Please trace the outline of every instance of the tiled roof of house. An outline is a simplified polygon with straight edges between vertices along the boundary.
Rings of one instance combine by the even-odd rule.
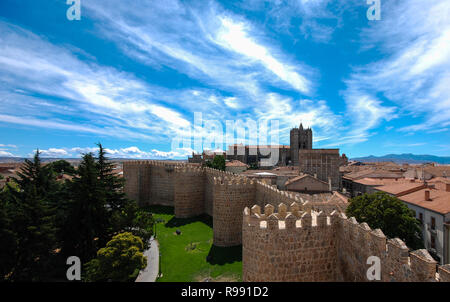
[[[286,181],[285,186],[289,185],[290,184],[294,183],[302,179],[306,178],[310,178],[314,180],[315,181],[323,183],[327,185],[329,184],[315,177],[308,174],[304,174],[290,179]]]
[[[425,186],[423,183],[413,182],[415,183],[406,182],[404,183],[398,183],[385,185],[377,187],[376,189],[380,191],[386,192],[392,194],[396,196],[401,196],[410,192],[419,190]]]
[[[355,180],[363,178],[402,178],[403,174],[400,172],[394,172],[381,169],[368,168],[368,169],[363,170],[349,173],[344,175],[344,178]]]
[[[229,167],[246,167],[248,166],[244,163],[238,160],[232,160],[228,162],[226,162],[226,166]]]
[[[416,205],[439,213],[444,214],[450,213],[450,193],[444,190],[440,190],[432,188],[426,188],[419,190],[409,194],[404,195],[398,198],[408,203]],[[425,201],[425,191],[430,191],[430,201]]]

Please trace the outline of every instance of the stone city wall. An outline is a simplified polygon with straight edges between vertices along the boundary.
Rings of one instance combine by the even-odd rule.
[[[273,213],[273,205],[267,205],[262,214],[259,205],[244,209],[243,228],[243,281],[356,281],[361,282],[370,281],[367,277],[367,271],[374,263],[366,263],[370,256],[380,257],[380,281],[419,282],[450,282],[450,265],[438,266],[436,262],[425,249],[409,251],[404,242],[397,238],[387,239],[380,229],[373,230],[365,223],[358,224],[354,217],[347,219],[345,215],[334,212],[328,217],[322,212],[302,212],[298,204],[294,203],[288,208],[283,204],[278,205],[278,213]]]
[[[354,218],[348,218],[334,211],[328,216],[331,209],[329,204],[311,203],[292,193],[278,190],[272,186],[232,173],[170,162],[152,161],[124,162],[125,192],[129,198],[137,200],[140,205],[157,204],[175,206],[175,217],[191,217],[205,213],[213,217],[214,244],[218,246],[229,246],[243,244],[243,281],[367,281],[367,270],[370,266],[367,262],[368,256],[378,256],[381,261],[381,281],[450,281],[450,265],[438,266],[425,249],[409,252],[405,244],[398,238],[388,240],[380,230],[371,230],[366,223],[358,224]],[[274,213],[274,207],[278,207],[278,212]],[[260,211],[264,205],[264,214]],[[252,209],[247,208],[254,203]]]
[[[240,245],[242,241],[242,210],[247,206],[249,206],[254,203],[255,197],[255,184],[253,180],[245,177],[215,177],[214,189],[213,220],[214,244],[218,246],[229,246]]]
[[[204,170],[199,167],[190,167],[182,166],[180,167],[175,167],[174,184],[174,198],[175,216],[178,218],[185,218],[197,216],[203,214],[205,211],[205,206],[204,197],[205,193],[204,176]]]
[[[335,281],[337,277],[337,264],[335,228],[338,217],[336,215],[328,217],[322,212],[313,216],[309,213],[300,210],[300,206],[293,202],[289,208],[284,204],[278,205],[278,213],[274,213],[274,206],[266,205],[262,214],[260,207],[255,204],[250,211],[248,207],[244,210],[243,229],[243,280],[255,282],[262,281]]]
[[[275,206],[281,203],[290,204],[294,202],[298,203],[301,209],[310,212],[311,206],[308,201],[305,201],[294,193],[279,190],[260,181],[255,181],[245,176],[213,169],[178,163],[159,161],[130,161],[124,163],[125,191],[128,197],[135,199],[141,205],[161,205],[174,206],[176,218],[184,218],[196,216],[205,213],[213,217],[214,243],[220,246],[229,246],[241,244],[242,236],[242,212],[245,207],[254,204],[262,206],[269,204]],[[314,207],[320,211],[320,204]]]
[[[255,203],[261,207],[263,207],[267,204],[270,204],[275,207],[281,203],[290,204],[293,202],[299,203],[302,208],[306,208],[310,209],[308,205],[308,202],[303,200],[302,198],[291,192],[283,191],[278,190],[275,186],[272,186],[260,181],[257,181],[256,186]]]
[[[342,274],[341,278],[345,281],[368,281],[367,276],[367,270],[370,265],[366,263],[369,256],[376,256],[380,258],[381,262],[381,281],[417,282],[440,281],[449,281],[448,276],[448,268],[442,267],[438,267],[442,274],[436,274],[438,268],[437,263],[429,254],[425,249],[410,251],[403,241],[397,238],[387,239],[380,229],[373,230],[365,223],[358,224],[354,217],[348,218],[341,214],[341,221],[337,229],[338,247],[338,263]]]

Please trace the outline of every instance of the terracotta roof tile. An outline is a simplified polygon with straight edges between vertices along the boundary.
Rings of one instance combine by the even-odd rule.
[[[229,167],[246,167],[248,166],[244,163],[238,160],[232,160],[228,162],[226,162],[226,166]]]
[[[427,188],[408,194],[404,195],[398,198],[406,202],[434,211],[439,213],[444,214],[450,213],[450,192],[445,191],[431,188]],[[425,201],[425,193],[426,189],[430,191],[430,195],[431,201]]]
[[[416,182],[412,183],[399,183],[386,185],[377,187],[376,189],[382,191],[398,196],[401,196],[408,192],[412,190],[420,190],[424,185],[423,183],[419,183]]]

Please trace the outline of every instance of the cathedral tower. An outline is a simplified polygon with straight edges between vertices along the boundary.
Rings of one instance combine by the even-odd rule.
[[[312,149],[312,129],[310,128],[304,129],[301,122],[299,128],[295,128],[291,129],[290,134],[290,145],[291,165],[299,165],[299,150],[302,149],[308,149],[308,150]]]

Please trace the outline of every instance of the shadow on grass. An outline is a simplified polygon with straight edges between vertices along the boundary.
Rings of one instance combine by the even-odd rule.
[[[167,227],[177,227],[196,222],[200,221],[207,225],[212,229],[213,225],[212,217],[208,215],[204,214],[198,216],[187,218],[176,218],[174,217],[168,221],[165,225]]]
[[[239,262],[242,261],[242,245],[229,247],[220,247],[213,245],[212,245],[207,257],[207,262],[213,265],[217,264],[219,265],[223,265],[227,263]]]

